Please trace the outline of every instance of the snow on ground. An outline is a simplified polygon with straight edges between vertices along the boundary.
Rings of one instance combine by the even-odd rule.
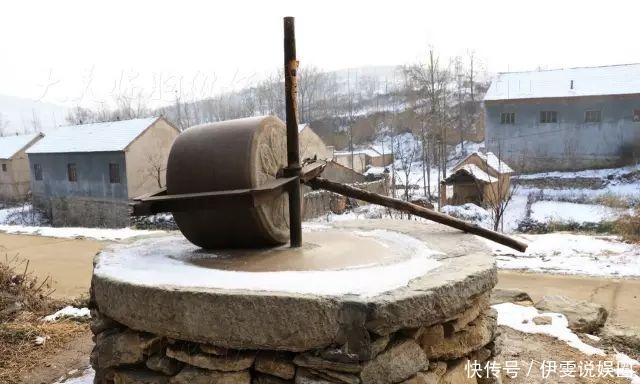
[[[445,213],[451,216],[464,220],[476,223],[481,226],[487,228],[492,228],[492,221],[490,213],[486,210],[476,205],[471,203],[467,203],[459,206],[446,206],[442,207],[441,212]]]
[[[90,367],[83,371],[83,372],[81,376],[68,379],[63,381],[61,380],[57,381],[53,384],[58,384],[62,383],[67,384],[93,384],[95,375],[95,370],[94,372],[93,368]]]
[[[619,364],[623,364],[626,367],[631,368],[632,372],[626,369],[622,370],[623,369],[618,369],[616,373],[622,377],[627,377],[631,379],[631,384],[640,384],[640,375],[636,374],[633,370],[640,366],[640,361],[631,358],[627,355],[623,353],[616,351],[615,359]]]
[[[548,222],[552,221],[561,222],[574,222],[578,223],[593,222],[597,223],[602,221],[614,219],[628,210],[608,207],[603,205],[591,204],[583,204],[567,202],[547,201],[539,201],[532,204],[532,211],[531,218],[539,222]]]
[[[71,306],[67,306],[62,309],[58,311],[51,315],[45,316],[43,320],[47,322],[53,322],[57,320],[63,318],[90,318],[90,312],[88,308],[78,308]]]
[[[129,228],[121,228],[117,229],[105,228],[64,227],[43,227],[33,226],[11,225],[0,225],[0,231],[12,234],[20,234],[37,235],[49,237],[64,238],[87,238],[91,239],[111,241],[128,239],[136,237],[165,233],[165,231],[141,230],[136,230]]]
[[[543,193],[543,200],[578,202],[597,202],[600,198],[615,197],[621,199],[632,205],[640,202],[640,183],[635,182],[631,183],[623,183],[612,185],[608,185],[599,189],[577,188],[551,189],[527,188],[516,188],[516,194],[525,196],[531,193]]]
[[[497,321],[498,325],[507,326],[521,332],[537,334],[545,334],[566,342],[570,346],[579,350],[587,355],[606,355],[603,350],[589,345],[581,341],[579,337],[568,328],[568,320],[563,314],[555,313],[541,313],[534,307],[523,306],[511,303],[504,303],[491,306],[498,312],[498,317]],[[533,319],[539,316],[551,317],[552,324],[538,325],[533,322]]]
[[[18,205],[0,208],[0,224],[17,225],[41,225],[45,221],[41,214],[33,209],[32,204],[26,204],[22,205]]]
[[[99,240],[122,240],[142,236],[155,235],[165,233],[165,231],[150,231],[127,228],[93,228],[71,227],[32,227],[21,225],[0,225],[0,231],[13,234],[37,235],[41,236],[65,238],[66,239],[83,238]]]
[[[44,220],[40,214],[34,210],[30,204],[0,208],[0,231],[12,234],[21,234],[36,235],[60,238],[86,238],[110,241],[129,239],[135,237],[164,233],[164,231],[142,230],[136,230],[129,228],[121,228],[117,229],[105,228],[61,227],[51,227],[43,225]]]
[[[517,176],[521,179],[559,178],[595,178],[608,179],[609,177],[618,178],[629,173],[640,170],[640,164],[625,167],[591,170],[587,170],[571,172],[563,171],[547,172],[531,174],[528,174]]]
[[[525,253],[518,252],[502,245],[483,239],[493,251],[500,269],[510,269],[571,274],[580,274],[598,276],[613,276],[640,277],[640,245],[623,243],[615,236],[594,236],[565,233],[552,233],[539,235],[522,235],[518,236],[530,244]]]
[[[577,349],[587,355],[595,355],[606,356],[604,350],[597,348],[585,343],[574,333],[568,327],[568,321],[564,314],[556,313],[540,313],[536,308],[510,303],[504,303],[491,306],[498,312],[498,317],[497,321],[498,325],[506,326],[524,333],[539,334],[544,334],[565,342],[570,346]],[[640,366],[639,362],[622,353],[616,352],[614,359],[618,362],[616,371],[617,377],[625,377],[631,379],[631,384],[640,384],[640,376],[634,373],[633,369]],[[551,318],[551,324],[539,325],[535,324],[533,319],[539,316],[545,316]]]
[[[528,196],[524,195],[514,194],[505,209],[503,216],[502,222],[501,231],[508,233],[514,232],[517,228],[519,223],[526,217],[527,197]]]
[[[241,289],[323,295],[329,296],[351,294],[369,297],[407,285],[409,281],[424,274],[441,264],[432,257],[437,253],[425,247],[424,243],[410,236],[391,231],[379,230],[355,232],[360,236],[372,238],[398,254],[400,260],[391,264],[371,265],[363,265],[340,270],[284,271],[272,272],[255,272],[235,271],[203,268],[192,263],[193,258],[202,257],[200,248],[190,243],[181,236],[166,236],[153,239],[145,239],[132,244],[116,246],[103,251],[97,260],[94,270],[95,275],[141,285],[230,289]],[[323,230],[322,225],[316,225],[310,230]],[[208,253],[206,257],[215,257],[215,254]]]

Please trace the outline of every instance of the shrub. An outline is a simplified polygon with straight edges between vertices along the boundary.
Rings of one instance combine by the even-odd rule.
[[[29,272],[29,261],[20,260],[16,257],[11,258],[5,255],[4,260],[0,260],[0,323],[10,318],[20,310],[27,311],[36,314],[45,314],[60,304],[49,298],[53,291],[50,287],[48,278],[40,281]]]
[[[629,208],[630,204],[629,200],[623,196],[611,192],[607,192],[596,197],[595,203],[606,206],[616,208]]]
[[[625,240],[635,242],[640,242],[640,208],[636,208],[635,212],[632,214],[626,214],[614,221],[613,226],[615,233],[623,237]]]

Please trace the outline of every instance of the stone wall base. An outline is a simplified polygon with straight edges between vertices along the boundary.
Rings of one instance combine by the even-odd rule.
[[[497,353],[494,346],[496,331],[496,312],[489,307],[488,293],[479,297],[463,312],[439,324],[431,324],[412,329],[402,329],[391,334],[376,334],[369,332],[370,346],[363,356],[347,352],[345,346],[329,345],[320,349],[298,352],[279,350],[236,350],[132,330],[93,310],[91,327],[96,345],[91,356],[91,362],[96,372],[95,383],[134,384],[183,384],[192,383],[251,384],[395,384],[452,384],[493,382],[489,379],[469,377],[468,361],[483,364]]]
[[[34,205],[40,209],[47,213],[53,226],[64,227],[70,227],[74,226],[87,227],[121,228],[129,226],[129,209],[127,201],[89,199],[72,197],[44,197],[34,196]]]

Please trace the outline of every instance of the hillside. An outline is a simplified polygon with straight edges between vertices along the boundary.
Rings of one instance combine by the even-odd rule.
[[[29,132],[46,130],[64,124],[67,113],[67,109],[61,106],[34,100],[0,94],[0,132],[5,135],[8,134]]]

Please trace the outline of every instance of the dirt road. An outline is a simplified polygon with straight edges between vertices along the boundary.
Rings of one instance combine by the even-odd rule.
[[[640,279],[619,279],[532,273],[500,271],[498,288],[518,288],[526,291],[535,302],[545,295],[562,295],[573,298],[590,301],[603,305],[609,312],[608,322],[631,326],[638,326],[640,317]]]
[[[25,235],[16,235],[0,233],[0,254],[3,259],[5,253],[9,259],[18,254],[18,258],[29,260],[29,270],[36,274],[40,280],[49,276],[52,280],[52,287],[56,289],[52,296],[56,298],[72,298],[84,294],[88,294],[92,270],[93,256],[102,249],[106,243],[92,240],[65,239]]]

